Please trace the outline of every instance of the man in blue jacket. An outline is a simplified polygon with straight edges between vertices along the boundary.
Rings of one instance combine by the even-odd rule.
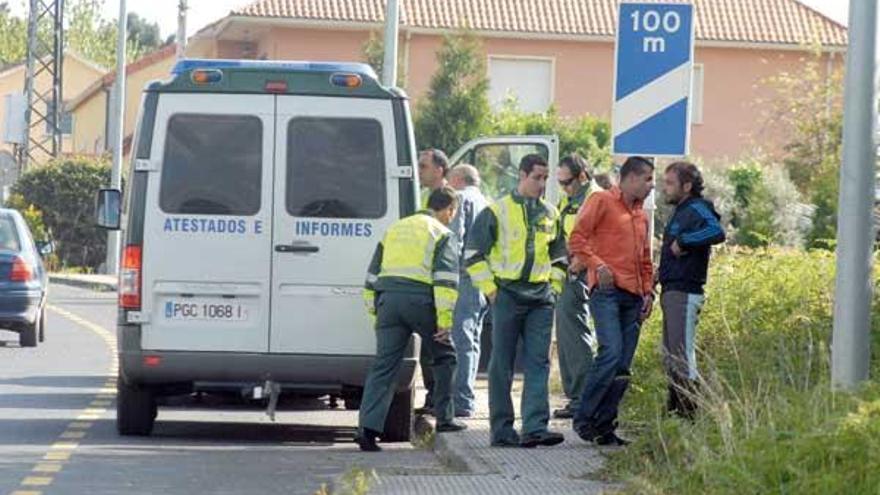
[[[692,418],[696,410],[695,395],[698,376],[696,364],[695,339],[697,320],[704,301],[704,288],[711,251],[711,246],[725,241],[725,233],[719,222],[720,216],[715,210],[712,202],[702,198],[703,180],[700,172],[694,164],[686,162],[676,162],[666,168],[664,180],[665,201],[675,206],[675,210],[665,229],[659,271],[659,281],[662,287],[661,306],[663,313],[663,342],[664,366],[669,380],[667,410],[685,418]]]

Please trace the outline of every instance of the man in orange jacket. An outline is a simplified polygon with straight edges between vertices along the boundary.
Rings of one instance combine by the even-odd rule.
[[[629,157],[620,170],[619,186],[592,195],[582,210],[569,240],[569,249],[574,269],[586,267],[590,294],[589,307],[594,320],[596,337],[599,347],[588,376],[578,410],[573,419],[573,427],[582,439],[602,445],[624,445],[628,443],[616,435],[618,407],[630,382],[630,368],[638,342],[641,324],[649,317],[653,306],[653,268],[651,259],[648,219],[641,206],[653,188],[654,163],[643,157]]]

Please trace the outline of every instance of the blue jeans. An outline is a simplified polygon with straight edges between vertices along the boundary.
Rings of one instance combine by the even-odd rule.
[[[511,397],[511,389],[518,341],[523,341],[524,380],[521,398],[522,435],[546,432],[549,416],[548,384],[549,370],[549,351],[553,321],[553,301],[525,301],[509,290],[499,288],[493,308],[492,350],[489,366],[489,401],[491,438],[492,442],[519,442],[519,436],[514,428],[515,413]]]
[[[488,306],[485,297],[476,289],[467,275],[462,274],[458,287],[458,297],[454,312],[454,321],[452,329],[452,339],[457,355],[456,389],[453,394],[456,414],[472,414],[475,410],[475,399],[474,388],[478,370],[481,350],[480,343],[483,320]]]
[[[641,325],[639,319],[643,302],[641,297],[618,289],[603,290],[597,288],[590,294],[589,307],[594,320],[596,336],[599,345],[597,354],[590,369],[578,410],[573,420],[573,426],[577,429],[589,426],[603,433],[615,430],[619,405],[630,381],[630,368],[638,343]]]

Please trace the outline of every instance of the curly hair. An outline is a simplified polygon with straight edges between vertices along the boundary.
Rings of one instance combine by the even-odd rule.
[[[697,167],[693,163],[682,161],[671,163],[666,169],[666,173],[674,172],[682,186],[687,183],[691,183],[691,195],[695,197],[701,197],[704,189],[704,181],[701,173]]]

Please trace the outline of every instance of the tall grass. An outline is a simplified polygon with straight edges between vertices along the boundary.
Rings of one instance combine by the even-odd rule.
[[[763,250],[759,251],[723,251],[713,259],[705,305],[698,330],[698,354],[703,384],[697,399],[701,412],[693,423],[665,414],[666,386],[660,359],[660,314],[655,315],[644,328],[634,368],[634,384],[623,407],[623,423],[633,427],[634,444],[611,458],[610,475],[626,480],[631,493],[718,494],[745,494],[880,493],[880,387],[871,383],[855,394],[833,393],[829,383],[834,271],[834,256],[826,251]],[[880,322],[880,307],[875,302],[874,326]],[[873,334],[875,363],[879,338]],[[874,365],[872,377],[880,368]]]

